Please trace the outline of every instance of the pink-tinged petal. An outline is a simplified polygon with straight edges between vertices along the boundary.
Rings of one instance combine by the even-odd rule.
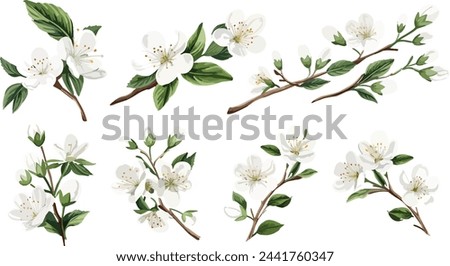
[[[69,37],[64,37],[59,40],[57,50],[58,48],[58,55],[60,59],[65,60],[66,60],[69,55],[74,53],[74,49],[72,41]]]
[[[91,50],[93,50],[96,44],[96,37],[94,33],[92,31],[88,30],[84,30],[82,33],[82,34],[79,41],[79,49],[82,49],[83,51],[87,49],[90,51]]]
[[[145,48],[149,50],[149,52],[153,51],[153,48],[165,48],[165,42],[163,36],[158,32],[154,32],[154,31],[146,34],[143,38],[143,45]]]
[[[244,13],[240,10],[235,10],[230,14],[228,18],[228,22],[227,26],[230,28],[231,28],[241,22],[244,22]]]
[[[265,40],[261,37],[259,36],[255,36],[253,40],[253,44],[252,44],[248,46],[248,50],[253,53],[258,53],[264,50],[266,44]]]
[[[248,28],[251,28],[254,35],[255,34],[261,32],[265,25],[265,20],[263,16],[261,15],[253,15],[249,17],[246,22],[248,26]]]
[[[419,203],[418,199],[414,192],[410,191],[408,191],[402,198],[405,203],[410,206],[413,207],[417,206]]]
[[[170,83],[175,80],[180,73],[179,73],[171,66],[167,63],[163,65],[157,70],[156,76],[156,80],[158,84],[162,86]]]
[[[247,50],[248,50],[246,46],[238,43],[232,42],[229,45],[229,52],[234,55],[239,56],[243,56],[247,55]]]
[[[186,53],[176,57],[173,61],[173,66],[174,70],[180,74],[184,74],[189,72],[192,68],[194,63],[194,60],[191,54]]]
[[[213,33],[213,38],[214,42],[218,44],[220,46],[225,47],[229,45],[233,37],[232,33],[230,30],[221,28],[216,30]]]
[[[75,59],[71,56],[69,56],[66,61],[67,64],[69,68],[69,70],[74,77],[78,78],[80,77],[80,73],[79,73],[77,65]]]

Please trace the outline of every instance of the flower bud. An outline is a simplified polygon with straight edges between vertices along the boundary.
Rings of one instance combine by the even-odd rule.
[[[36,125],[34,126],[29,126],[28,131],[28,138],[32,143],[38,147],[40,147],[44,144],[45,140],[45,132],[40,130],[40,128]]]

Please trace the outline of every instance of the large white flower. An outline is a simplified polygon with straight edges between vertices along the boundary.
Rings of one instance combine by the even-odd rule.
[[[156,70],[156,80],[159,85],[165,85],[170,83],[176,79],[181,74],[189,72],[193,66],[194,60],[191,54],[187,53],[183,53],[187,45],[186,38],[182,33],[178,32],[178,39],[176,43],[167,45],[166,44],[162,35],[157,32],[151,32],[146,34],[143,39],[144,53],[141,57],[133,61],[134,68],[142,75],[149,76]]]
[[[280,139],[282,150],[283,155],[289,159],[290,161],[294,161],[303,162],[306,160],[312,159],[313,155],[313,151],[312,150],[314,146],[315,142],[306,138],[302,133],[298,133],[292,130],[292,132],[287,134],[280,134]]]
[[[113,185],[113,188],[117,189],[122,190],[129,194],[133,197],[135,196],[135,192],[138,187],[141,183],[144,183],[145,176],[145,172],[140,173],[140,169],[136,167],[133,167],[129,165],[121,165],[116,171],[116,175],[120,180],[120,182]],[[144,193],[144,190],[141,192]]]
[[[43,188],[37,187],[33,190],[31,197],[24,194],[19,194],[15,202],[18,209],[11,211],[9,214],[10,217],[15,220],[23,221],[26,228],[31,229],[37,227],[42,224],[47,214],[51,209],[54,201],[54,198],[44,192]]]
[[[270,80],[270,75],[266,68],[262,67],[259,68],[259,73],[254,75],[250,78],[250,82],[256,87],[250,92],[255,93],[261,93],[264,89],[268,88],[268,85],[267,84],[273,83],[271,79]]]
[[[39,86],[48,84],[52,85],[55,83],[56,79],[61,73],[63,69],[63,65],[62,61],[58,58],[49,58],[48,54],[45,50],[41,48],[37,48],[32,52],[31,59],[31,65],[27,63],[25,68],[20,71],[26,78],[21,84],[28,89],[33,89]]]
[[[174,192],[185,191],[191,187],[191,183],[188,179],[191,170],[191,166],[185,162],[179,162],[173,166],[169,165],[163,165],[161,169],[162,169],[162,180],[164,181],[164,185],[167,190]]]
[[[421,165],[417,165],[417,166],[413,168],[411,179],[403,172],[400,179],[401,183],[406,191],[407,191],[402,198],[405,203],[410,206],[414,207],[422,203],[426,204],[432,202],[433,199],[430,193],[436,191],[438,187],[438,181],[434,178],[429,178],[427,169]]]
[[[143,214],[139,219],[140,222],[143,223],[146,221],[148,222],[151,228],[152,229],[157,232],[162,232],[167,230],[168,228],[168,222],[169,216],[166,212],[158,210],[159,211],[150,211]]]
[[[83,30],[81,33],[81,37],[77,38],[74,42],[68,37],[64,37],[59,40],[58,47],[61,59],[65,60],[69,68],[69,70],[77,79],[80,75],[86,78],[96,79],[104,77],[107,73],[105,71],[100,69],[102,55],[97,55],[95,47],[96,43],[96,36],[91,30]]]
[[[262,195],[268,188],[272,179],[268,177],[275,172],[275,168],[273,162],[271,161],[269,166],[263,169],[261,158],[258,156],[253,155],[247,158],[247,165],[239,164],[238,165],[235,170],[235,173],[239,178],[235,186],[238,190],[243,191],[248,190],[258,196]]]
[[[365,46],[367,41],[376,40],[374,38],[377,34],[377,30],[374,25],[373,19],[370,15],[366,14],[362,14],[359,18],[358,22],[353,20],[349,21],[346,26],[347,32],[353,37],[348,40],[352,43],[359,43],[363,46]]]
[[[367,170],[377,170],[382,173],[384,173],[393,165],[392,158],[394,157],[395,147],[395,142],[389,142],[385,136],[381,134],[375,134],[372,138],[371,143],[363,142],[359,143],[359,149],[362,155],[360,156],[363,167]]]
[[[87,147],[86,143],[79,145],[78,144],[77,138],[73,135],[68,135],[66,138],[65,142],[64,147],[58,146],[60,145],[55,144],[56,148],[59,150],[66,162],[71,162],[75,160],[85,151]]]
[[[220,46],[225,47],[227,46],[230,52],[235,55],[241,56],[245,56],[248,51],[255,53],[260,52],[265,48],[265,41],[262,37],[258,35],[264,27],[265,21],[264,17],[260,15],[254,15],[245,20],[242,11],[234,11],[229,17],[226,23],[226,28],[222,28],[216,29],[213,33],[213,40]]]
[[[340,178],[335,182],[335,187],[340,190],[347,190],[353,187],[356,189],[356,187],[364,182],[363,168],[359,162],[357,158],[353,152],[349,152],[346,157],[346,162],[338,163],[335,168],[335,174]]]

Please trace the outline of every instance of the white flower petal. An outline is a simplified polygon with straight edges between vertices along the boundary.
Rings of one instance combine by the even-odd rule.
[[[408,191],[403,197],[403,201],[408,205],[412,207],[418,206],[419,202],[417,198],[417,197],[414,192],[410,191]]]
[[[233,37],[232,32],[226,29],[221,28],[216,30],[213,33],[213,38],[214,42],[218,44],[220,46],[225,47],[229,45]]]
[[[173,61],[173,65],[174,71],[178,74],[176,75],[188,73],[192,68],[194,63],[194,60],[191,54],[186,53],[176,57]]]
[[[256,169],[261,169],[262,165],[262,162],[260,157],[255,155],[251,155],[248,159],[248,164],[251,168]]]
[[[246,46],[235,42],[231,42],[229,45],[229,52],[234,55],[239,56],[246,56],[247,54],[247,48]]]
[[[182,33],[181,32],[177,32],[178,38],[177,37],[177,42],[173,47],[173,53],[177,54],[181,54],[186,48],[187,44],[187,40],[186,36]]]
[[[173,66],[171,66],[168,64],[164,64],[157,70],[156,75],[156,80],[158,84],[162,86],[170,83],[176,79],[179,73],[173,69]]]
[[[58,55],[62,60],[66,60],[69,55],[74,53],[74,49],[72,41],[69,37],[64,37],[60,39],[58,43]]]
[[[253,39],[253,43],[250,45],[249,45],[247,49],[251,52],[254,53],[258,53],[264,50],[266,43],[264,39],[260,36],[255,36]]]
[[[228,18],[228,22],[227,26],[230,28],[234,26],[235,25],[239,24],[240,22],[244,22],[244,14],[243,12],[239,10],[235,10],[230,14]]]
[[[158,32],[153,31],[148,33],[143,37],[143,46],[150,51],[154,50],[152,49],[155,48],[164,48],[165,46],[165,42],[163,36]]]
[[[76,61],[72,56],[68,56],[66,62],[69,68],[69,70],[74,77],[78,78],[80,77],[80,73],[79,73]]]
[[[238,209],[231,207],[224,207],[224,213],[229,217],[235,219],[241,216],[241,211]]]
[[[83,49],[83,50],[87,49],[91,51],[92,50],[93,50],[96,45],[96,37],[94,33],[92,31],[88,30],[83,30],[82,34],[79,41],[79,49]]]
[[[247,19],[246,23],[248,26],[248,27],[252,29],[253,34],[258,34],[264,28],[265,24],[265,20],[263,16],[261,15],[252,15]]]
[[[360,24],[365,26],[369,28],[373,27],[373,18],[368,14],[362,14],[359,18],[359,20]]]
[[[88,73],[84,73],[83,75],[85,78],[92,79],[98,79],[102,78],[106,76],[106,71],[99,69],[95,70],[97,71],[93,71]]]

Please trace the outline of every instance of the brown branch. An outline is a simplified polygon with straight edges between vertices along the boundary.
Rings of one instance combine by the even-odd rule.
[[[198,240],[200,239],[200,236],[184,225],[184,224],[173,212],[173,211],[166,207],[162,201],[160,197],[159,199],[159,208],[169,214],[184,230],[191,236],[195,239]]]
[[[248,100],[247,101],[235,106],[228,109],[227,114],[232,114],[237,112],[247,107],[257,101],[264,98],[291,88],[295,86],[298,86],[307,81],[314,79],[323,75],[327,73],[326,71],[321,72],[301,80],[290,82],[286,85],[272,90],[268,90],[268,91]],[[386,51],[399,51],[395,48],[392,48],[394,44],[390,44],[372,53],[359,57],[353,61],[356,65],[360,63],[366,59],[379,53]]]
[[[312,103],[314,103],[321,100],[328,98],[330,98],[338,96],[343,94],[349,91],[350,91],[356,87],[359,83],[363,77],[363,75],[361,75],[356,81],[347,87],[341,90],[334,93],[329,94],[321,96],[312,101]]]
[[[58,77],[55,82],[54,87],[59,90],[76,103],[80,111],[81,115],[83,121],[87,121],[86,115],[82,106],[75,95],[72,94],[63,87],[59,81],[59,78],[61,77]]]
[[[142,92],[150,89],[156,86],[158,82],[154,81],[147,86],[140,88],[134,89],[133,91],[126,95],[120,97],[115,100],[110,104],[111,106],[125,101],[130,99]]]

